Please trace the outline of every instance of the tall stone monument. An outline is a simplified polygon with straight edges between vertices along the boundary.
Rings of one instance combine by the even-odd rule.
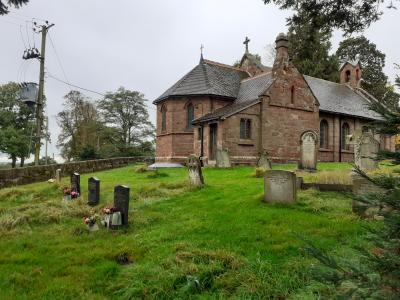
[[[297,193],[297,185],[296,174],[293,172],[281,170],[270,170],[266,172],[264,180],[264,201],[272,203],[278,202],[283,203],[293,203],[296,201]]]
[[[61,169],[57,169],[55,173],[55,181],[58,183],[62,182],[61,181],[61,174],[62,170]]]
[[[187,160],[188,173],[189,179],[189,185],[195,187],[202,187],[204,184],[204,180],[203,178],[200,159],[196,156],[194,155],[190,155]]]
[[[81,195],[80,180],[80,174],[76,172],[74,172],[71,176],[71,192],[77,192],[79,197]]]
[[[272,165],[271,162],[268,157],[268,153],[265,151],[263,151],[260,155],[260,156],[257,162],[257,167],[263,168],[267,170],[268,170],[272,169]]]
[[[315,131],[306,131],[301,134],[300,140],[300,154],[299,169],[304,170],[311,171],[315,171],[317,165],[318,137]]]

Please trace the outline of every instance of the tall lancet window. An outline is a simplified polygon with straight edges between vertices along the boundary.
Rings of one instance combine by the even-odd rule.
[[[187,129],[193,129],[192,121],[194,120],[194,107],[192,103],[191,103],[187,105]]]
[[[346,143],[346,138],[350,133],[350,128],[348,124],[349,123],[343,123],[342,128],[341,142],[342,150],[349,150],[350,148],[348,143]]]
[[[167,109],[165,105],[164,104],[161,108],[161,131],[164,132],[166,131],[166,126],[167,128],[166,123],[167,123],[166,120]]]
[[[329,148],[328,135],[328,123],[326,120],[322,120],[320,123],[320,148],[324,148],[325,149]]]

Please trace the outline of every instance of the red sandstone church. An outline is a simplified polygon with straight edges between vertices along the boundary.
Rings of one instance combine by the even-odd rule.
[[[356,129],[367,130],[366,124],[380,117],[368,108],[368,103],[376,100],[360,87],[361,74],[362,70],[359,62],[345,62],[340,69],[340,84],[300,74],[289,58],[288,53],[288,39],[283,33],[276,38],[276,57],[272,68],[262,65],[248,50],[248,40],[246,39],[246,51],[238,68],[200,58],[199,64],[153,102],[157,107],[156,162],[185,162],[190,153],[201,156],[206,165],[215,165],[217,149],[228,151],[232,164],[256,164],[261,153],[266,153],[272,161],[285,162],[298,161],[300,153],[300,135],[309,129],[319,134],[318,161],[353,161],[353,146],[346,144],[346,137]],[[390,137],[376,136],[382,149],[394,149],[394,141]]]

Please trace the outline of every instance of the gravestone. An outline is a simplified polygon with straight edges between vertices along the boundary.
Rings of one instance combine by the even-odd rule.
[[[351,174],[353,186],[352,191],[354,195],[359,196],[365,196],[369,194],[381,194],[386,191],[382,188],[377,186],[367,179],[361,176],[354,171]],[[364,218],[375,218],[380,215],[381,211],[383,208],[359,201],[352,199],[352,212]]]
[[[264,179],[264,202],[271,202],[292,203],[296,201],[296,196],[297,192],[296,185],[297,185],[296,174],[293,172],[281,170],[270,170],[266,172]]]
[[[364,133],[356,142],[354,146],[354,153],[355,163],[361,170],[366,171],[372,171],[378,169],[378,161],[376,160],[377,154],[379,150],[379,142],[375,140],[371,133]]]
[[[100,181],[98,178],[94,177],[90,177],[88,180],[88,204],[92,206],[98,205],[100,200]]]
[[[62,182],[61,181],[61,169],[57,169],[55,173],[55,181],[58,183]]]
[[[123,185],[119,185],[114,188],[114,206],[115,210],[120,212],[122,218],[122,222],[121,222],[123,226],[127,226],[128,224],[129,204],[129,194],[130,190],[129,187]]]
[[[231,166],[231,164],[229,154],[227,150],[219,149],[217,149],[216,160],[216,166],[222,168],[230,168]]]
[[[71,175],[71,192],[77,192],[78,194],[79,197],[81,193],[80,182],[80,174],[75,172]]]
[[[257,166],[262,168],[268,170],[272,169],[271,161],[268,159],[268,155],[266,151],[264,151],[260,156],[257,162]]]
[[[313,131],[306,131],[301,134],[300,140],[300,156],[299,169],[303,170],[314,171],[316,170],[317,160],[317,153],[318,149],[317,147],[318,143],[318,139],[317,134]]]
[[[202,173],[201,165],[201,161],[198,157],[194,155],[190,155],[187,160],[188,173],[189,177],[189,184],[190,186],[201,187],[204,185],[204,181]]]

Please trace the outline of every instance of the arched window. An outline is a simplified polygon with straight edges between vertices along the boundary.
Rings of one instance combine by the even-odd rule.
[[[320,123],[320,148],[324,148],[325,149],[329,148],[328,131],[328,123],[326,120],[322,120]]]
[[[240,139],[251,139],[251,120],[249,119],[241,119],[240,122]]]
[[[350,133],[350,128],[348,124],[349,123],[343,123],[342,126],[341,142],[342,150],[349,150],[349,146],[346,142],[346,138]]]
[[[194,119],[194,108],[193,103],[192,105],[191,103],[187,105],[187,129],[192,129],[193,127],[192,122]]]
[[[293,85],[291,88],[291,104],[294,104],[295,96],[295,88]]]
[[[350,70],[347,70],[345,73],[345,82],[349,82],[350,80],[351,74]]]
[[[161,131],[164,132],[166,131],[166,119],[167,109],[165,105],[164,104],[161,108],[161,118],[162,116],[161,125]]]
[[[356,69],[356,80],[358,81],[360,78],[360,74],[359,69]]]

